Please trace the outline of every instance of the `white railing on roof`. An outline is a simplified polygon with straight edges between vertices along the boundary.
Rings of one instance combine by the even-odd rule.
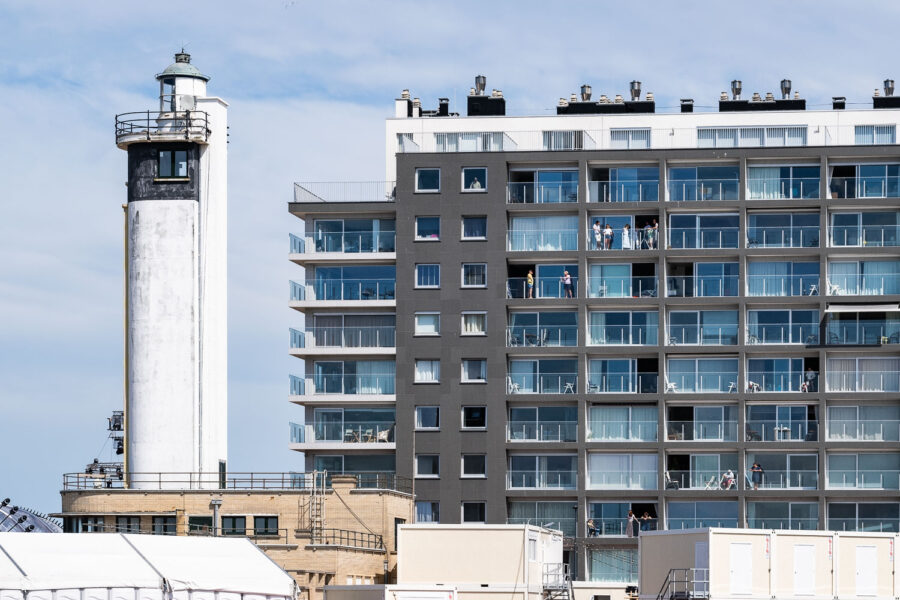
[[[296,182],[294,190],[294,202],[301,203],[347,202],[394,202],[396,193],[395,181],[374,181],[372,182]]]

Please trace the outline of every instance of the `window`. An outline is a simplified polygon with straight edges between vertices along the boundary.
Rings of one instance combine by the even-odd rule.
[[[484,478],[486,474],[486,458],[484,454],[466,454],[462,456],[462,467],[461,476],[464,477]]]
[[[152,519],[152,533],[156,535],[176,535],[176,518],[173,516],[154,516]]]
[[[610,129],[611,144],[610,148],[617,149],[645,149],[650,148],[650,142],[651,132],[650,128],[637,128],[633,129]]]
[[[476,335],[486,335],[486,312],[464,312],[462,314],[461,335],[465,336]]]
[[[278,520],[278,516],[254,516],[254,535],[259,536],[279,536]]]
[[[213,525],[213,520],[212,516],[188,516],[188,533],[191,534],[197,533],[207,535],[212,533]]]
[[[242,516],[222,516],[222,535],[246,535],[246,517]]]
[[[415,192],[440,192],[440,169],[436,168],[421,168],[416,170],[416,181]]]
[[[415,336],[435,336],[439,335],[440,325],[440,317],[439,313],[417,313],[415,316]]]
[[[593,149],[597,146],[594,141],[587,132],[580,130],[562,131],[542,131],[543,143],[543,149],[551,151],[566,150],[576,150]]]
[[[860,145],[887,144],[894,144],[896,137],[896,125],[857,125],[855,128],[855,144]]]
[[[603,548],[601,549],[589,550],[589,580],[593,582],[609,582],[634,584],[638,582],[638,557],[636,548]]]
[[[486,427],[486,408],[483,406],[464,406],[462,409],[462,427],[465,429],[480,429]]]
[[[160,150],[158,157],[158,178],[188,178],[187,150]]]
[[[697,127],[698,148],[742,147],[766,147],[805,146],[807,142],[807,126],[775,126],[771,127]]]
[[[470,383],[474,382],[479,383],[484,383],[486,380],[486,359],[462,359],[462,372],[461,381],[465,383]]]
[[[416,264],[416,288],[440,288],[440,264]]]
[[[440,237],[440,217],[434,216],[416,216],[416,226],[415,239],[418,241],[439,241]]]
[[[121,533],[140,533],[140,517],[134,516],[116,516],[116,532]]]
[[[415,362],[415,383],[438,383],[440,378],[440,360],[418,359]]]
[[[468,217],[462,217],[462,240],[482,240],[486,239],[486,225],[487,217],[483,216],[472,216]]]
[[[421,501],[417,501],[415,504],[416,515],[415,522],[420,523],[440,523],[440,506],[439,502]]]
[[[487,169],[483,167],[471,167],[462,169],[462,192],[483,192],[487,191]]]
[[[439,406],[418,406],[416,409],[416,429],[438,429],[440,425],[439,410]]]
[[[462,519],[463,523],[486,523],[486,506],[484,502],[462,502]]]
[[[516,148],[516,144],[503,132],[443,132],[434,134],[435,140],[436,152],[478,152],[507,150]]]
[[[416,477],[423,478],[438,478],[440,473],[439,464],[439,455],[425,454],[417,454],[415,458],[416,473]]]
[[[462,287],[486,287],[486,264],[482,263],[475,263],[471,264],[462,264]]]

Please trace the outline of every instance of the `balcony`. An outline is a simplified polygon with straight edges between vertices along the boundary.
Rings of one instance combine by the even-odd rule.
[[[735,249],[739,247],[739,227],[710,228],[680,227],[673,227],[668,229],[668,247],[674,249]]]
[[[888,175],[882,176],[848,177],[833,176],[828,187],[832,198],[848,199],[853,198],[900,198],[900,177]]]
[[[749,489],[757,490],[774,489],[800,489],[813,490],[818,489],[818,455],[813,453],[807,454],[798,454],[775,452],[769,453],[748,453],[746,461],[748,466],[744,476]],[[762,470],[752,471],[757,466]]]
[[[562,517],[550,516],[548,517],[507,517],[507,524],[539,526],[561,531],[564,537],[573,538],[576,536],[576,519],[573,517]]]
[[[898,490],[898,479],[900,479],[900,469],[893,468],[875,470],[851,469],[829,469],[827,475],[828,489]]]
[[[894,518],[879,518],[875,517],[871,518],[853,518],[847,519],[830,517],[828,520],[828,529],[832,531],[867,532],[891,532],[895,533],[900,531],[900,519]]]
[[[842,346],[867,345],[889,345],[900,344],[900,320],[894,319],[836,319],[832,318],[826,324],[826,337],[828,345]]]
[[[671,469],[667,472],[666,489],[717,491],[738,490],[740,486],[737,475],[733,475],[736,469],[731,469],[733,477],[728,477],[729,468],[699,468],[690,470]]]
[[[507,376],[508,394],[553,394],[576,393],[577,387],[577,372],[569,373],[511,373]]]
[[[507,489],[557,489],[572,490],[576,489],[577,471],[572,470],[564,471],[508,470]]]
[[[313,236],[302,237],[290,234],[290,246],[291,260],[299,264],[311,262],[321,263],[333,261],[346,261],[350,258],[354,261],[373,260],[394,260],[396,236],[394,231],[373,232],[329,233],[318,232]]]
[[[588,424],[587,441],[606,442],[656,442],[657,436],[658,424],[656,420],[635,420],[621,421],[596,419],[592,417]]]
[[[396,194],[396,181],[368,181],[366,182],[299,182],[294,184],[294,202],[314,204],[327,203],[360,203],[383,202],[394,202]]]
[[[509,442],[577,442],[577,420],[553,421],[517,421],[509,420],[507,432]]]
[[[668,181],[668,201],[738,201],[739,178],[696,178],[698,179],[672,180]]]
[[[750,442],[781,442],[785,441],[802,442],[818,442],[818,421],[805,421],[795,422],[770,419],[748,419],[746,423],[746,440]]]
[[[658,473],[655,469],[638,471],[614,471],[590,469],[588,474],[587,488],[591,490],[656,490],[658,486]]]
[[[785,393],[810,392],[817,391],[817,385],[819,373],[815,371],[804,373],[800,371],[757,369],[748,365],[747,379],[748,377],[747,391],[753,393]]]
[[[312,424],[302,425],[291,423],[291,436],[292,450],[346,450],[357,444],[379,444],[380,449],[390,450],[395,448],[394,437],[395,423],[384,421],[367,421],[363,422],[345,421],[341,423],[336,423],[329,421],[317,421]]]
[[[827,429],[827,441],[874,441],[878,442],[889,441],[895,442],[900,441],[900,420],[896,419],[871,420],[849,419],[839,419],[829,418]]]
[[[654,346],[658,344],[658,324],[639,325],[634,324],[630,325],[591,325],[588,333],[590,345],[623,345],[631,346],[635,345],[648,346]]]
[[[818,296],[820,292],[820,278],[819,274],[801,275],[764,275],[751,273],[747,277],[747,295],[754,297],[785,297]]]
[[[900,392],[900,371],[895,369],[884,371],[855,371],[829,367],[826,378],[828,392],[863,392],[867,393]]]
[[[587,393],[594,394],[614,393],[622,394],[656,393],[658,382],[658,372],[650,372],[603,373],[590,371]]]
[[[627,527],[632,526],[627,518],[593,518],[595,529],[594,536],[604,537],[605,536],[628,536]],[[658,518],[641,519],[639,521],[639,531],[655,531],[661,528]]]
[[[654,276],[640,276],[620,277],[612,276],[592,277],[588,283],[588,295],[592,298],[619,298],[658,297],[658,277]]]
[[[358,303],[364,303],[368,306],[395,306],[395,279],[328,279],[302,283],[290,281],[290,293],[291,307],[298,308],[333,305],[344,306],[346,302]]]
[[[819,529],[818,524],[818,518],[747,518],[748,528],[755,529],[766,529],[814,531]]]
[[[737,421],[684,421],[668,420],[666,428],[668,441],[710,441],[715,442],[736,441],[738,425]]]
[[[116,114],[115,123],[116,144],[124,150],[130,143],[151,141],[160,142],[195,142],[203,144],[207,143],[211,131],[208,113],[204,111],[190,110],[170,112],[152,111],[147,111]]]
[[[710,276],[690,275],[688,276],[670,276],[666,277],[667,287],[667,297],[737,297],[739,288],[738,283],[739,279],[737,275],[716,275]]]
[[[752,166],[748,178],[748,199],[754,200],[765,199],[817,199],[820,194],[820,177],[778,177],[770,178],[754,177]],[[818,167],[813,168],[818,172]]]
[[[664,392],[669,393],[738,393],[737,359],[669,359],[668,368],[668,374],[665,379],[665,385]],[[725,367],[723,363],[733,364],[733,369],[725,370],[718,370],[713,368],[718,364]],[[695,363],[701,363],[699,368],[695,367]],[[710,363],[708,367],[702,363]]]
[[[830,246],[835,247],[895,247],[900,245],[900,236],[898,232],[900,226],[894,225],[852,225],[848,226],[832,226],[828,228],[829,234]]]
[[[766,227],[758,226],[747,228],[747,248],[816,248],[820,246],[820,230],[818,226],[770,226]]]
[[[746,343],[751,344],[798,344],[815,345],[819,343],[819,325],[815,323],[784,323],[773,322],[769,323],[757,323],[748,327],[746,333]]]
[[[534,347],[571,347],[577,344],[578,325],[562,326],[536,326],[508,326],[506,335],[507,347],[517,347],[521,346]]]
[[[547,279],[547,278],[534,277],[534,298],[567,298],[567,291],[563,281],[555,277]],[[507,279],[507,299],[519,299],[528,298],[527,277],[511,277]],[[572,297],[576,297],[578,288],[578,277],[572,276]]]
[[[659,179],[628,181],[611,182],[607,181],[588,181],[589,191],[588,202],[596,203],[605,202],[657,202],[659,198]]]
[[[578,200],[578,181],[570,182],[539,183],[531,182],[513,182],[507,183],[507,203],[514,204],[574,203]]]
[[[362,326],[360,327],[309,327],[305,332],[290,328],[290,340],[291,354],[297,356],[332,354],[395,354],[396,326]]]
[[[863,273],[837,274],[831,272],[828,278],[828,296],[879,296],[900,294],[900,274],[895,273],[887,274],[867,274]]]
[[[563,251],[577,251],[577,231],[570,229],[561,230],[547,229],[527,231],[507,231],[507,249],[512,252]]]
[[[733,324],[711,325],[680,325],[670,324],[667,339],[667,345],[736,345],[738,326],[736,322]],[[673,318],[674,313],[670,313],[670,319]]]

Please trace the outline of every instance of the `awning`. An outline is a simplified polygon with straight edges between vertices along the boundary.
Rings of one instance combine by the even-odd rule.
[[[827,313],[856,313],[879,312],[895,312],[900,310],[900,306],[894,302],[889,304],[829,304],[825,311]]]

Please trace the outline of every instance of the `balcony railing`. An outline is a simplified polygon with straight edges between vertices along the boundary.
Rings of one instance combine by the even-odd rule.
[[[529,251],[572,251],[577,250],[577,232],[573,230],[542,230],[529,231],[507,231],[507,249],[512,252]]]
[[[541,518],[535,517],[531,518],[521,517],[507,517],[507,524],[529,525],[533,525],[545,527],[562,531],[564,537],[575,537],[576,533],[576,519],[573,517],[547,517]]]
[[[571,470],[555,471],[515,470],[509,470],[508,474],[507,489],[576,489],[577,471]]]
[[[317,544],[347,548],[358,548],[370,550],[384,550],[384,545],[382,536],[374,533],[329,528],[320,530],[311,540],[311,544]]]
[[[673,530],[707,528],[738,528],[738,518],[731,519],[727,518],[678,518],[668,517],[668,529]],[[701,569],[693,569],[696,571],[704,571]]]
[[[828,518],[828,529],[833,531],[870,532],[896,532],[900,531],[900,519],[882,518],[869,518],[854,519]]]
[[[509,393],[516,394],[550,394],[577,393],[577,373],[564,373],[542,374],[532,373],[528,374],[508,374],[508,381]]]
[[[549,326],[545,327],[533,326],[507,326],[507,347],[530,346],[553,347],[568,347],[577,345],[578,328],[575,324],[571,326]]]
[[[588,473],[588,480],[587,485],[588,489],[652,490],[658,489],[658,475],[657,471],[637,471],[619,472],[591,469]]]
[[[628,535],[627,527],[632,526],[627,518],[593,518],[595,530],[593,535],[588,531],[588,537],[619,536],[624,536]],[[656,531],[659,526],[659,522],[657,518],[652,518],[648,519],[638,519],[639,527],[639,531]]]
[[[777,323],[766,323],[748,327],[746,340],[748,344],[819,344],[819,324]]]
[[[871,177],[832,177],[828,188],[832,198],[895,198],[900,197],[900,177],[894,176],[875,176]]]
[[[654,276],[610,277],[605,277],[591,278],[588,283],[588,288],[589,297],[596,298],[607,298],[612,297],[617,298],[658,297],[658,278]]]
[[[342,423],[315,422],[299,427],[299,431],[295,431],[294,426],[297,425],[292,423],[292,443],[394,443],[394,435],[395,423],[391,421],[346,421]]]
[[[827,392],[900,392],[900,371],[847,371],[836,369],[829,369],[826,373]]]
[[[588,202],[655,202],[659,200],[659,180],[650,180],[619,182],[588,181],[589,191]]]
[[[148,111],[122,113],[115,116],[115,126],[116,142],[119,143],[129,138],[139,139],[149,141],[155,139],[176,141],[183,140],[208,140],[210,132],[209,114],[204,111],[191,110],[170,112]]]
[[[367,203],[372,202],[394,202],[396,194],[396,185],[394,181],[371,181],[367,182],[299,182],[294,185],[294,203],[351,202]]]
[[[828,489],[882,489],[897,490],[900,479],[900,470],[896,469],[866,470],[841,470],[827,469]]]
[[[787,518],[783,519],[773,518],[747,518],[748,528],[755,529],[763,529],[796,530],[811,531],[819,529],[817,518]]]
[[[620,442],[628,441],[633,442],[639,441],[653,442],[657,441],[658,431],[658,421],[639,421],[635,420],[627,421],[604,421],[591,419],[588,423],[587,440],[607,442],[609,441]]]
[[[513,204],[523,203],[527,204],[558,203],[573,203],[578,201],[578,182],[564,183],[557,183],[509,182],[507,186],[507,202]]]
[[[551,278],[535,278],[534,283],[533,298],[563,298],[567,297],[567,293],[564,282],[558,278],[555,277]],[[527,298],[528,289],[527,282],[527,278],[521,277],[507,278],[507,298],[514,299]],[[576,297],[578,288],[578,277],[571,277],[572,285],[572,297]]]
[[[819,372],[815,372],[811,375],[812,379],[808,379],[806,374],[798,372],[758,370],[752,370],[748,368],[747,376],[748,380],[747,391],[758,393],[812,392],[816,390]]]
[[[396,326],[363,326],[359,327],[309,327],[305,332],[291,329],[291,348],[391,348],[395,346]]]
[[[818,488],[818,472],[815,470],[775,470],[765,469],[762,474],[759,489],[799,489],[814,490]],[[749,470],[745,473],[746,481],[748,482],[752,481],[751,473]],[[753,484],[747,483],[747,489],[753,489]]]
[[[792,441],[813,442],[818,441],[818,421],[796,422],[772,420],[747,420],[746,425],[745,437],[747,442],[771,442]]]
[[[670,479],[678,485],[677,489],[709,490],[722,491],[739,489],[740,483],[736,473],[734,479],[728,479],[725,475],[727,468],[722,468],[719,470],[703,469],[691,470],[668,470]]]
[[[759,297],[763,296],[778,297],[818,296],[820,292],[820,275],[754,275],[747,275],[747,295]]]
[[[229,473],[222,478],[218,472],[132,472],[126,477],[115,472],[109,471],[105,473],[68,473],[63,475],[63,490],[112,489],[125,489],[129,480],[132,487],[140,486],[141,489],[222,489],[247,490],[271,490],[308,489],[312,487],[312,474],[288,472],[239,472]]]
[[[692,228],[669,228],[668,233],[668,243],[670,248],[675,249],[721,249],[738,248],[739,228],[735,227],[728,227],[712,229],[708,228],[699,229],[691,227]]]
[[[828,441],[900,441],[900,420],[894,419],[870,420],[839,420],[829,419],[827,431]]]
[[[589,327],[589,344],[594,345],[658,345],[658,325],[607,325],[603,326],[593,325]]]
[[[577,442],[577,421],[508,421],[508,441],[537,441],[560,442]]]
[[[696,275],[692,276],[670,276],[666,277],[667,285],[667,297],[733,297],[738,296],[739,284],[739,278],[735,275],[702,276]]]
[[[658,373],[652,372],[636,372],[638,373],[604,374],[589,373],[587,393],[591,394],[598,393],[657,393]]]
[[[367,394],[388,395],[395,393],[395,373],[391,372],[387,373],[373,373],[362,375],[340,374],[317,374],[313,376],[314,394],[336,394],[359,395]]]
[[[820,196],[820,177],[812,178],[793,178],[759,179],[752,178],[748,179],[748,198],[752,200],[763,199],[814,199]]]
[[[289,375],[290,387],[290,395],[305,395],[305,379],[294,375]]]
[[[336,300],[370,301],[375,300],[394,300],[396,279],[330,279],[326,280],[317,280],[303,284],[291,281],[291,301],[313,300],[317,301]]]
[[[684,393],[738,393],[738,383],[737,371],[732,372],[703,372],[691,374],[670,373],[667,378],[665,392]]]
[[[668,181],[669,201],[683,201],[738,200],[739,179],[707,179],[685,180],[672,180]]]
[[[900,226],[894,225],[869,225],[857,226],[832,226],[828,228],[831,247],[895,247],[900,245]]]
[[[396,235],[394,231],[365,232],[317,232],[313,236],[302,238],[291,234],[291,253],[306,253],[307,251],[319,253],[344,253],[351,254],[384,253],[395,252]]]
[[[712,326],[706,325],[702,326],[690,325],[686,326],[670,325],[667,340],[668,345],[736,345],[738,326],[736,322],[734,325]]]
[[[874,296],[900,294],[900,276],[893,274],[886,275],[864,274],[836,275],[831,273],[828,278],[828,296],[844,296],[863,295]]]
[[[814,248],[820,246],[820,232],[817,226],[797,226],[793,227],[747,227],[747,248]]]
[[[738,423],[734,421],[667,421],[667,439],[671,441],[737,441],[737,435]]]

